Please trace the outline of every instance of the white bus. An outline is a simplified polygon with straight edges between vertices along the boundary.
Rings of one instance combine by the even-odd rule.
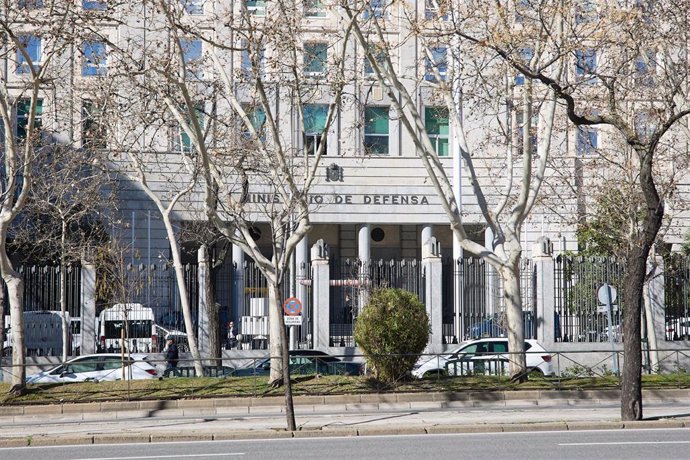
[[[102,311],[98,318],[98,337],[97,352],[120,352],[123,346],[121,337],[124,337],[124,348],[126,352],[143,353],[157,352],[158,346],[158,339],[154,321],[154,315],[152,309],[136,303],[128,303],[124,304],[116,304]]]

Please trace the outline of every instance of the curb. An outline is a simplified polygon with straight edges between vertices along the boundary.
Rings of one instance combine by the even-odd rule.
[[[358,437],[390,435],[422,435],[526,432],[531,431],[568,431],[683,428],[690,428],[690,423],[672,420],[643,420],[628,422],[545,422],[502,424],[457,425],[409,426],[402,425],[361,428],[324,427],[303,429],[293,432],[266,429],[241,431],[233,430],[212,432],[198,431],[174,434],[168,431],[154,432],[146,434],[128,433],[116,433],[81,435],[51,435],[27,437],[0,438],[0,448],[37,446],[134,443],[164,443],[188,441],[212,441],[291,438]]]

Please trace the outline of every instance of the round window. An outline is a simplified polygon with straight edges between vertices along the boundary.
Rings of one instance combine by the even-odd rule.
[[[371,232],[371,239],[376,242],[380,242],[385,238],[385,234],[384,230],[378,227],[375,227]]]

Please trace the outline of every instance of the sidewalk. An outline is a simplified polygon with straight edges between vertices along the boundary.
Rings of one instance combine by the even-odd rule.
[[[620,422],[619,392],[615,390],[581,391],[521,391],[453,394],[443,393],[371,394],[337,396],[302,396],[294,398],[298,431],[287,432],[282,397],[214,399],[66,404],[42,406],[11,406],[0,408],[0,447],[65,444],[94,444],[128,442],[169,442],[177,440],[206,440],[318,436],[360,436],[390,434],[422,434],[505,431],[646,428],[690,428],[690,389],[674,390],[649,390],[644,392],[644,421]]]

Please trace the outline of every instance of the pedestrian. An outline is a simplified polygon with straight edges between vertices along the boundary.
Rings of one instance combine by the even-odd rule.
[[[179,353],[178,348],[173,339],[168,337],[165,349],[164,348],[166,363],[166,368],[163,374],[163,377],[167,377],[171,374],[176,375],[176,371],[177,365],[179,358]]]
[[[231,349],[235,346],[236,340],[235,330],[234,323],[233,321],[229,321],[227,325],[227,332],[226,349]]]

